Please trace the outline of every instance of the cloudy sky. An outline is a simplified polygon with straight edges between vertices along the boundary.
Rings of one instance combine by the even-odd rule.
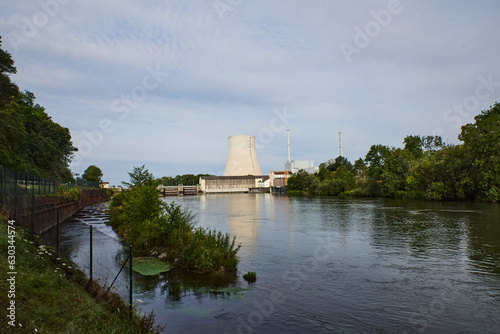
[[[263,172],[282,170],[287,159],[286,128],[291,130],[292,160],[314,160],[316,165],[339,155],[339,132],[342,132],[343,155],[352,161],[364,156],[373,143],[401,147],[405,135],[442,135],[449,143],[457,143],[460,126],[473,121],[473,117],[500,99],[500,1],[424,0],[379,1],[263,0],[153,0],[135,1],[85,0],[24,0],[4,2],[0,14],[0,32],[3,42],[2,48],[12,54],[19,72],[11,77],[22,89],[32,91],[56,122],[70,129],[74,143],[80,150],[71,166],[73,172],[80,173],[93,163],[104,171],[104,179],[116,185],[127,179],[132,167],[143,164],[158,177],[189,173],[208,173],[222,175],[227,157],[229,136],[245,134],[256,136],[258,158]]]

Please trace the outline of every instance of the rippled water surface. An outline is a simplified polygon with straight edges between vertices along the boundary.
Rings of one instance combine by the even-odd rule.
[[[391,200],[290,197],[263,194],[237,194],[166,198],[180,203],[194,212],[199,226],[218,229],[236,236],[241,243],[239,271],[218,278],[200,277],[175,270],[155,277],[143,277],[133,274],[134,303],[145,312],[154,311],[159,321],[165,324],[167,333],[500,333],[500,207],[496,204],[412,202]],[[106,208],[101,204],[85,210],[61,226],[61,245],[73,248],[68,254],[83,268],[88,271],[89,225],[94,226],[94,276],[109,287],[128,251],[106,224]],[[113,288],[127,300],[128,274],[126,269],[119,277]],[[257,271],[257,283],[249,284],[240,277],[248,271]]]

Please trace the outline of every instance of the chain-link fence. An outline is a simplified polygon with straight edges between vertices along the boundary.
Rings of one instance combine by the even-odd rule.
[[[106,203],[96,203],[83,208],[63,223],[45,232],[41,236],[47,245],[55,248],[60,257],[68,259],[89,278],[89,281],[95,281],[103,288],[117,293],[125,300],[132,304],[132,277],[130,265],[131,249],[123,244],[118,236],[107,223],[109,219],[109,209]],[[71,265],[68,261],[63,266]]]
[[[7,214],[11,218],[15,220],[17,224],[27,229],[32,233],[40,233],[55,225],[57,222],[59,210],[59,221],[63,220],[85,205],[95,202],[105,200],[105,191],[99,188],[98,183],[83,180],[79,180],[75,183],[64,183],[57,180],[36,175],[0,166],[0,210]],[[69,196],[57,196],[59,189],[67,191],[77,186],[81,187],[80,191],[76,191],[73,197]]]

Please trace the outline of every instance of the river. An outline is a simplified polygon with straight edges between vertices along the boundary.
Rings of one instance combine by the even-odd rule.
[[[239,271],[219,278],[191,275],[176,270],[153,277],[144,277],[133,273],[134,303],[144,312],[154,311],[158,322],[166,325],[165,333],[500,333],[500,206],[495,204],[409,201],[382,199],[352,199],[309,197],[290,197],[266,194],[233,194],[165,198],[167,202],[176,201],[196,214],[197,225],[232,233],[241,244]],[[81,268],[88,270],[88,225],[94,225],[94,276],[106,286],[112,281],[128,251],[106,223],[106,207],[99,204],[84,210],[60,226],[61,246]],[[113,288],[127,301],[128,275],[126,269],[119,277]],[[250,285],[241,276],[248,271],[256,271],[258,280]]]

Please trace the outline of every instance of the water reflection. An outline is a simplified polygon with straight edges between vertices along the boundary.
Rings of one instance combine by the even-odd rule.
[[[213,228],[236,235],[243,246],[240,252],[240,271],[257,270],[258,280],[252,287],[240,278],[242,271],[217,277],[196,275],[178,269],[150,278],[133,273],[135,300],[142,300],[140,306],[146,313],[154,309],[160,321],[167,324],[167,332],[203,333],[238,332],[244,322],[255,333],[302,332],[319,333],[343,330],[355,332],[447,332],[473,332],[498,333],[500,329],[496,320],[500,303],[500,206],[472,203],[443,203],[371,199],[351,199],[306,197],[290,198],[283,196],[241,194],[237,195],[215,195],[172,199],[197,213],[198,226]],[[67,223],[66,236],[74,236],[66,241],[77,251],[86,251],[88,245],[77,234],[88,236],[87,226],[78,229],[78,224],[88,224],[91,216]],[[283,303],[274,303],[272,310],[259,313],[262,321],[256,322],[257,306],[270,301],[270,290],[285,296]],[[108,247],[122,247],[119,242],[104,235],[98,240]],[[315,250],[327,240],[329,248],[318,258],[314,258]],[[121,256],[109,251],[110,262],[119,262]],[[292,272],[288,280],[294,284],[284,284],[283,275]],[[234,287],[249,288],[248,293],[240,294]]]

